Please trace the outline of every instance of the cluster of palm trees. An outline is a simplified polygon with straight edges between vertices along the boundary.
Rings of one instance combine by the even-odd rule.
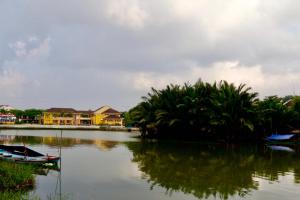
[[[267,97],[263,100],[258,100],[258,93],[250,91],[252,90],[244,84],[236,85],[224,81],[216,82],[212,84],[199,81],[192,85],[187,83],[182,86],[178,85],[168,85],[165,89],[157,90],[153,88],[146,97],[143,97],[143,101],[126,113],[125,123],[138,126],[141,130],[142,136],[159,138],[164,137],[181,137],[186,138],[190,137],[209,138],[216,138],[220,140],[255,140],[264,138],[268,134],[278,131],[289,131],[296,128],[300,121],[300,97],[290,97],[280,98],[276,96]]]

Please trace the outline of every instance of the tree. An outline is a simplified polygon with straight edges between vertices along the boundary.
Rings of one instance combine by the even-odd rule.
[[[205,83],[200,80],[193,85],[187,83],[182,86],[178,85],[168,85],[165,89],[157,90],[153,88],[146,97],[143,97],[143,101],[129,111],[130,118],[137,123],[141,130],[143,136],[158,137],[204,137],[218,137],[219,139],[232,140],[238,138],[246,138],[257,137],[257,135],[249,135],[249,133],[254,133],[254,129],[257,117],[256,115],[257,93],[250,93],[251,88],[242,84],[237,87],[224,81],[212,84]]]
[[[258,110],[260,115],[261,121],[261,126],[268,132],[274,133],[279,132],[285,132],[291,129],[291,124],[290,126],[291,119],[295,116],[293,111],[289,109],[288,108],[280,97],[276,96],[268,96],[270,97],[266,97],[263,101],[260,101],[258,105],[259,109]]]

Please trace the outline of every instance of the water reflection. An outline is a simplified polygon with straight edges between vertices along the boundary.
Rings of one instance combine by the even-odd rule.
[[[0,135],[0,144],[16,144],[16,143],[28,145],[39,145],[43,144],[48,146],[57,148],[60,147],[65,148],[69,147],[73,147],[77,145],[95,145],[101,150],[106,151],[111,149],[117,146],[120,142],[116,141],[110,141],[98,139],[91,140],[91,139],[68,138],[62,137],[63,138],[58,137],[54,137],[50,136],[46,137],[30,136],[24,136],[4,135]]]
[[[300,171],[300,146],[265,145],[259,146],[229,146],[208,144],[182,143],[176,143],[166,142],[162,143],[150,142],[131,142],[125,134],[105,133],[103,139],[101,134],[86,132],[65,134],[69,137],[56,137],[56,132],[50,132],[52,136],[41,133],[35,132],[36,136],[25,136],[26,132],[20,132],[19,135],[0,135],[0,143],[11,144],[23,144],[48,153],[54,153],[61,143],[62,147],[62,166],[61,171],[42,171],[43,176],[36,176],[37,182],[34,191],[43,199],[47,199],[47,194],[71,194],[76,199],[143,199],[147,200],[160,199],[168,200],[213,198],[220,199],[238,199],[242,198],[251,199],[275,199],[268,196],[259,196],[270,194],[281,199],[295,198],[291,195],[299,195]],[[56,186],[60,176],[62,180],[62,192],[57,192]],[[278,184],[279,188],[286,188],[285,192],[270,187]],[[139,179],[142,171],[143,180]],[[280,198],[280,193],[285,198]],[[165,190],[167,195],[162,194]],[[282,181],[283,176],[286,182]]]
[[[211,145],[180,144],[168,143],[145,143],[127,143],[128,148],[133,152],[133,162],[137,163],[140,170],[144,173],[143,178],[151,183],[151,188],[158,186],[165,188],[168,193],[179,191],[192,194],[199,199],[211,197],[224,199],[228,199],[231,196],[236,195],[243,197],[259,188],[259,184],[254,177],[258,177],[273,181],[278,181],[278,177],[289,172],[294,172],[294,183],[300,183],[300,166],[299,147],[287,147],[291,149],[294,148],[295,154],[288,151],[275,151],[265,146],[233,146]]]

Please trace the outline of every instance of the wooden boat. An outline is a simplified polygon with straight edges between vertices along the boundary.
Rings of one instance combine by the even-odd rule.
[[[45,155],[28,148],[24,146],[16,146],[4,145],[0,145],[0,158],[17,162],[26,163],[40,164],[49,163],[57,163],[60,158],[61,157]]]

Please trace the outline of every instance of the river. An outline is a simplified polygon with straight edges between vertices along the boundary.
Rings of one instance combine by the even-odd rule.
[[[169,142],[141,141],[135,137],[136,133],[120,132],[83,131],[34,130],[0,130],[0,142],[6,144],[24,144],[32,149],[47,154],[58,155],[61,150],[61,170],[46,170],[44,174],[36,175],[36,181],[35,188],[29,192],[32,196],[37,196],[43,199],[48,199],[61,196],[65,199],[96,200],[100,199],[107,200],[172,200],[223,199],[298,199],[300,192],[300,146],[250,145],[231,145]]]

